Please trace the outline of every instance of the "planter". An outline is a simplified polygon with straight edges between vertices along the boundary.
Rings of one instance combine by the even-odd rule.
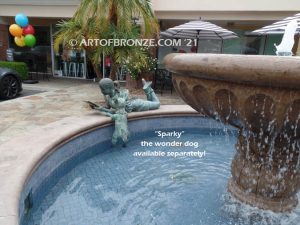
[[[151,81],[153,82],[152,84],[152,88],[154,84],[153,80],[154,82],[154,74],[152,73],[143,73],[140,77],[139,75],[139,79],[137,80],[132,79],[130,75],[128,73],[126,76],[126,88],[131,89],[141,89],[143,86],[142,82],[142,78],[143,78],[147,81]]]

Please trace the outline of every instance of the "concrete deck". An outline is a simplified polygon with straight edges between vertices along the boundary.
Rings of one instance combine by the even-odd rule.
[[[94,102],[104,102],[103,97],[98,87],[98,84],[91,81],[64,79],[51,79],[51,81],[41,81],[37,84],[24,84],[23,87],[25,91],[43,91],[42,93],[18,98],[13,100],[0,102],[0,145],[6,141],[26,133],[33,129],[59,120],[68,117],[75,116],[79,116],[92,112],[84,101],[88,100]],[[162,105],[166,104],[171,105],[186,104],[176,95],[175,90],[171,96],[170,90],[162,95],[158,94]],[[145,97],[142,91],[135,91],[132,96],[145,99]]]

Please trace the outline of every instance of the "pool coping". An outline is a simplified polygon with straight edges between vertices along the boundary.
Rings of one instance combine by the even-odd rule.
[[[45,158],[61,145],[77,136],[101,127],[110,125],[112,122],[110,118],[103,116],[97,112],[95,112],[79,117],[68,117],[33,130],[31,132],[15,138],[0,145],[0,150],[1,154],[0,161],[0,178],[1,182],[0,189],[0,225],[19,225],[19,217],[18,213],[19,209],[19,201],[24,185],[35,169]],[[130,120],[168,116],[201,115],[189,106],[187,105],[163,105],[157,110],[130,113],[128,116]]]

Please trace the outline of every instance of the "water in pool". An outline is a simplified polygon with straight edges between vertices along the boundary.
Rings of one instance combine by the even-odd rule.
[[[43,198],[34,204],[33,208],[27,217],[23,219],[22,225],[171,225],[260,225],[264,224],[281,225],[285,224],[294,225],[299,224],[299,207],[291,214],[275,214],[271,212],[259,210],[234,201],[227,193],[226,187],[230,173],[231,160],[234,154],[236,140],[236,136],[227,132],[187,131],[180,138],[174,137],[160,138],[153,132],[144,137],[131,141],[128,147],[124,148],[118,147],[107,150],[83,161],[61,176]],[[198,149],[194,146],[160,147],[140,146],[143,140],[148,142],[165,141],[190,142],[199,143]],[[205,152],[201,159],[200,155],[179,157],[167,156],[167,152],[191,152]],[[166,152],[165,156],[155,157],[138,155],[144,152],[155,152]]]

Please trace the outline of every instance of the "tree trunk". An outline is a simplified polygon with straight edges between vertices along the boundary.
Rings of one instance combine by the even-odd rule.
[[[117,4],[113,3],[111,8],[110,9],[109,19],[111,24],[113,24],[116,28],[118,24],[118,18],[116,5]],[[118,69],[116,62],[114,60],[114,55],[111,55],[111,66],[110,75],[110,79],[114,80],[112,81],[116,80],[117,76],[116,78],[117,69]]]
[[[116,26],[117,26],[118,20],[117,10],[116,5],[117,4],[113,3],[111,9],[110,7],[109,19],[111,23],[112,24]]]
[[[102,71],[101,73],[100,71],[99,62],[95,63],[93,60],[93,58],[89,55],[92,54],[92,50],[89,46],[85,46],[83,47],[86,52],[87,53],[85,54],[89,56],[86,56],[91,62],[93,67],[93,69],[96,74],[97,78],[102,79],[103,77]],[[84,36],[84,37],[86,40],[89,39]]]
[[[110,79],[114,80],[112,81],[116,80],[117,76],[116,77],[118,67],[116,63],[115,63],[113,59],[111,61],[111,68],[110,75]]]
[[[103,78],[103,74],[100,72],[99,68],[99,64],[92,63],[94,71],[96,74],[97,78],[102,79]]]

